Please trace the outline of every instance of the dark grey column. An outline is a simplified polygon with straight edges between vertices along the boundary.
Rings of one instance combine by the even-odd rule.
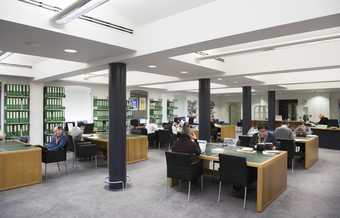
[[[251,96],[251,87],[249,86],[245,86],[247,87],[243,87],[243,101],[242,105],[243,113],[242,127],[242,131],[243,135],[246,135],[251,126],[251,101],[252,103]]]
[[[126,182],[126,114],[126,64],[122,63],[111,63],[109,66],[109,132],[108,153],[109,183],[109,187],[111,190],[122,189]]]
[[[199,79],[199,139],[204,140],[210,141],[210,137],[211,133],[210,128],[210,79]]]
[[[275,91],[268,91],[268,129],[273,131],[275,128],[275,114],[276,114],[275,110],[275,106],[276,96]]]

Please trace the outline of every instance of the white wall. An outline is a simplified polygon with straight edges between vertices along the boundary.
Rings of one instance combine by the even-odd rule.
[[[66,96],[64,100],[65,112],[65,120],[68,121],[72,121],[85,120],[89,122],[93,122],[93,103],[92,105],[93,99],[91,91],[91,88],[80,86],[65,86],[65,94]]]
[[[319,115],[322,111],[326,116],[333,118],[336,112],[333,112],[332,116],[330,116],[330,109],[332,106],[332,111],[337,111],[337,103],[340,98],[340,93],[332,93],[331,95],[327,92],[312,93],[300,92],[292,92],[290,93],[277,93],[276,98],[277,100],[290,99],[298,99],[297,112],[298,118],[303,116],[304,113],[303,110],[304,107],[308,107],[308,113],[313,115],[312,116],[311,120],[317,122],[319,119]],[[242,103],[242,99],[240,95],[235,96],[223,96],[213,96],[213,100],[215,101],[216,107],[215,106],[216,115],[215,117],[221,120],[228,121],[228,103],[235,102]],[[267,106],[267,93],[257,93],[252,95],[252,118],[254,118],[255,107],[259,105]],[[276,111],[278,112],[278,108]]]

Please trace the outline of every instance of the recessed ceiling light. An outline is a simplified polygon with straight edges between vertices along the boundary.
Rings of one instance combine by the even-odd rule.
[[[234,84],[238,84],[238,81],[233,81]]]
[[[69,53],[77,53],[77,50],[73,49],[64,49],[64,52]]]
[[[187,74],[189,72],[187,71],[182,71],[179,73],[183,74]]]
[[[157,68],[157,66],[155,65],[149,65],[148,68]]]
[[[221,78],[217,78],[217,80],[221,81],[223,79]]]

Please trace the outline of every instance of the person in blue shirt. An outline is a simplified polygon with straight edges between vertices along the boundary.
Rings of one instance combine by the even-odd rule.
[[[45,147],[49,150],[53,151],[60,150],[64,148],[66,144],[66,136],[63,131],[63,128],[59,126],[54,129],[54,135],[50,143],[48,143]]]

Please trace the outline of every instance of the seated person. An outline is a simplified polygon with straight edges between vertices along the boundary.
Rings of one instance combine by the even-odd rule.
[[[302,124],[303,125],[298,126],[295,130],[294,132],[297,138],[298,137],[306,137],[307,133],[307,130],[306,126]]]
[[[277,139],[290,140],[294,140],[295,137],[294,136],[293,132],[288,126],[288,121],[284,120],[283,122],[282,120],[282,125],[279,127],[275,129],[274,134],[275,138]]]
[[[57,126],[59,127],[55,127],[54,132],[54,136],[52,138],[51,142],[46,145],[45,148],[52,151],[60,150],[64,148],[66,144],[66,140],[67,140],[65,135],[61,126]]]
[[[85,124],[83,123],[81,123],[79,127],[77,126],[73,127],[69,132],[69,135],[71,135],[75,141],[81,141],[82,139],[82,135],[84,131],[85,127]]]
[[[197,139],[193,129],[190,128],[186,126],[187,127],[183,128],[183,131],[178,140],[177,140],[172,148],[172,151],[175,152],[185,153],[198,155],[202,153],[201,152],[198,142],[197,144]]]
[[[155,119],[151,118],[150,119],[150,120],[146,127],[147,131],[147,134],[151,134],[155,133],[158,128],[157,124],[155,123]]]
[[[268,130],[267,126],[259,126],[258,129],[259,132],[255,134],[254,135],[253,139],[256,142],[250,143],[255,145],[259,143],[272,143],[274,147],[275,146],[277,145],[277,142],[275,137],[273,133],[268,131]]]
[[[318,123],[320,125],[328,125],[328,118],[322,113],[321,112],[319,116],[320,120]]]

